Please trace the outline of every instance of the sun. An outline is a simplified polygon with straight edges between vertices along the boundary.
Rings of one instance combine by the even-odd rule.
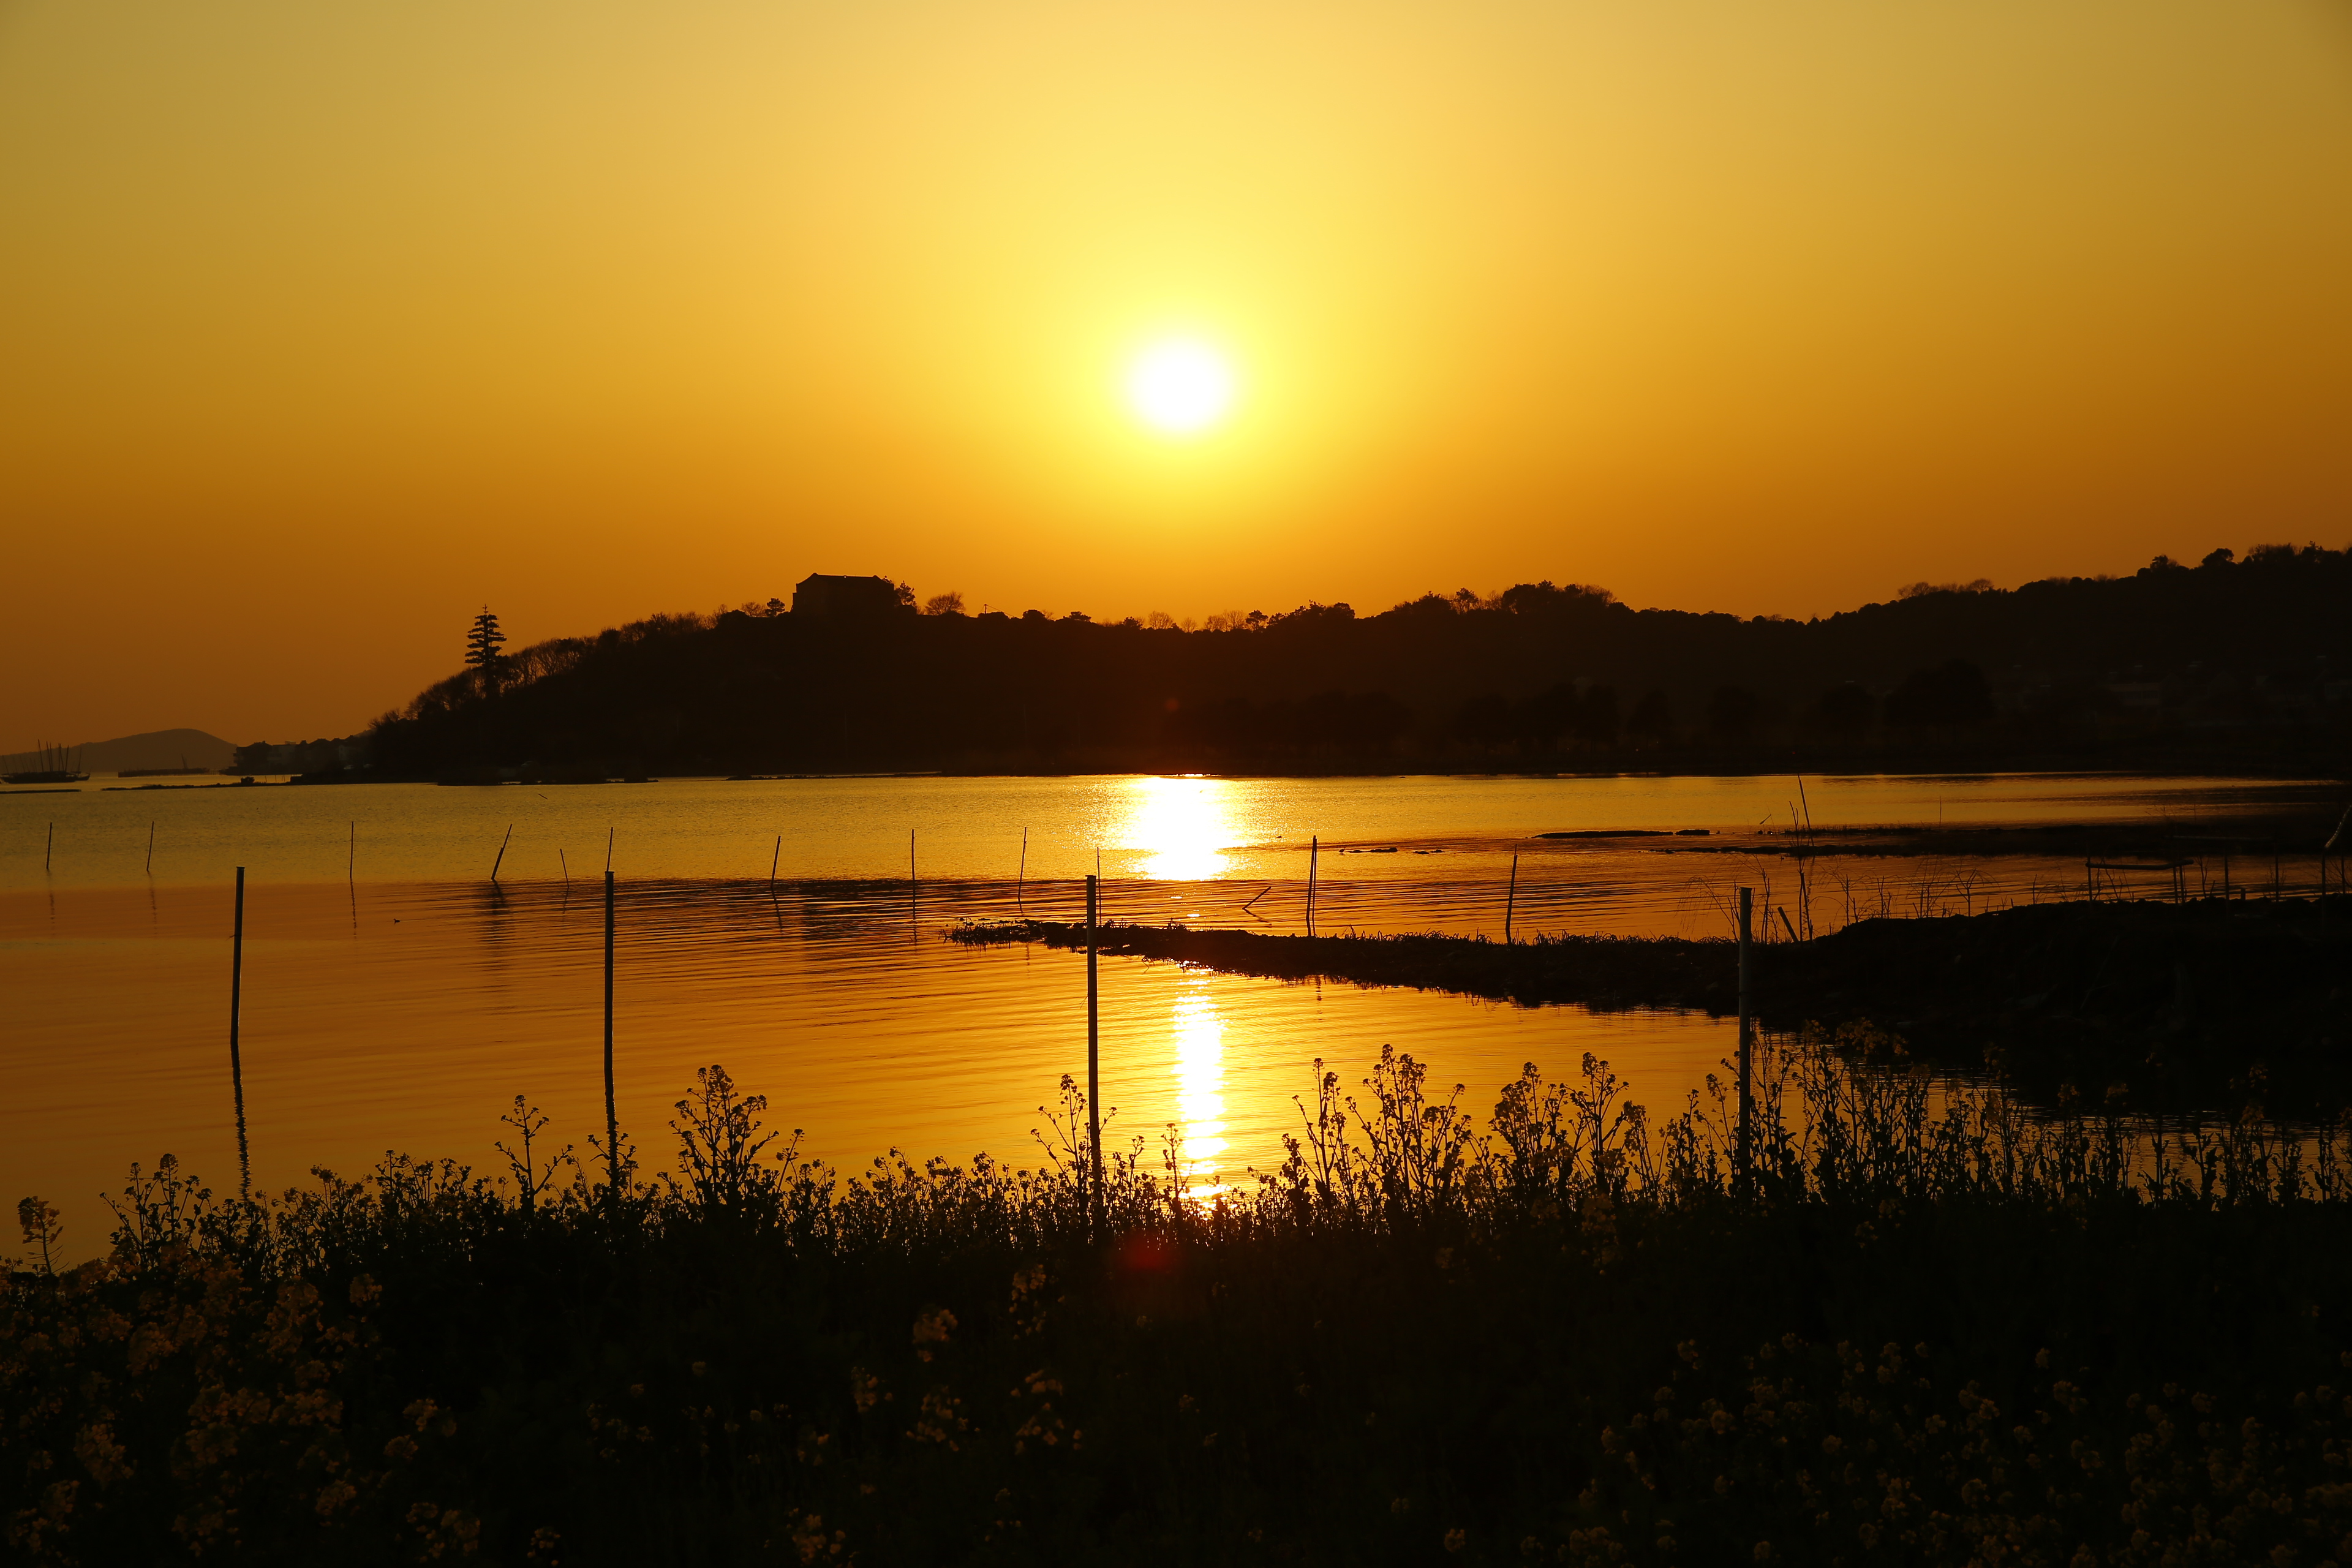
[[[1234,377],[1226,358],[1213,346],[1193,339],[1171,339],[1154,343],[1139,355],[1129,368],[1126,386],[1129,405],[1141,422],[1161,435],[1181,437],[1203,434],[1224,421],[1234,401]]]

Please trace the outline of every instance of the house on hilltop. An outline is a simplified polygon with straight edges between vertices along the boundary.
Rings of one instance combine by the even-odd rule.
[[[793,615],[837,618],[882,616],[911,608],[912,594],[883,576],[856,576],[813,574],[795,585],[792,607]]]

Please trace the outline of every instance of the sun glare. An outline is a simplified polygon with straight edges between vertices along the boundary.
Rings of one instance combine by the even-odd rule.
[[[1206,880],[1220,877],[1226,868],[1226,850],[1238,840],[1230,815],[1231,786],[1223,780],[1146,777],[1132,782],[1129,820],[1122,834],[1126,847],[1144,852],[1142,872],[1147,878],[1165,881]]]
[[[1132,409],[1146,425],[1162,435],[1181,437],[1202,434],[1222,423],[1232,406],[1235,384],[1228,363],[1217,350],[1196,340],[1181,339],[1155,343],[1136,359],[1128,375],[1127,391]]]

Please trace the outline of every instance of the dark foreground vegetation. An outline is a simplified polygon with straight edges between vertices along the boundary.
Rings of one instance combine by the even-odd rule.
[[[315,749],[273,765],[320,768],[320,776],[568,782],[660,773],[875,770],[1391,772],[1616,770],[1829,772],[2071,767],[2277,772],[2341,777],[2352,757],[2352,552],[2278,545],[2187,566],[2160,558],[2128,577],[2051,579],[2014,588],[1918,583],[1894,599],[1811,621],[1630,608],[1599,587],[1527,583],[1493,594],[1428,595],[1373,615],[1340,604],[1216,616],[1197,628],[1160,615],[1115,622],[1038,610],[968,615],[946,594],[924,615],[880,592],[877,609],[785,610],[781,598],[711,615],[668,616],[512,651],[475,646],[472,665],[380,721],[366,739],[367,768]]]
[[[2352,897],[2323,899],[2068,901],[1940,919],[1870,918],[1811,940],[1759,944],[1753,960],[1752,1008],[1764,1026],[1871,1042],[1899,1035],[1915,1059],[1997,1074],[2029,1099],[2050,1107],[2092,1099],[2139,1110],[2236,1112],[2251,1101],[2295,1118],[2324,1117],[2352,1104]],[[1722,1016],[1737,1008],[1736,960],[1728,939],[1549,936],[1507,944],[1450,935],[1281,937],[1234,931],[1111,925],[1097,932],[1102,952],[1198,964],[1228,973],[1439,989],[1523,1004],[1576,1003],[1599,1010],[1678,1006]],[[1083,946],[1083,925],[1035,921],[958,928],[952,941]]]
[[[1066,1083],[1041,1170],[888,1160],[844,1176],[762,1141],[761,1112],[713,1068],[680,1106],[678,1169],[621,1196],[521,1142],[503,1183],[405,1158],[266,1201],[215,1203],[169,1163],[128,1185],[110,1260],[51,1273],[52,1220],[37,1199],[22,1211],[33,1253],[0,1294],[0,1512],[11,1561],[47,1563],[892,1563],[2299,1564],[2352,1562],[2352,1197],[2340,1142],[2259,1122],[2155,1134],[2111,1119],[2040,1121],[1998,1093],[1948,1094],[1923,1073],[1855,1072],[1823,1054],[1790,1053],[1767,1073],[1753,1175],[1734,1174],[1721,1103],[1646,1117],[1590,1058],[1580,1083],[1520,1079],[1482,1120],[1386,1053],[1354,1097],[1329,1073],[1305,1089],[1289,1162],[1204,1204],[1183,1201],[1135,1141],[1089,1212],[1081,1104]]]

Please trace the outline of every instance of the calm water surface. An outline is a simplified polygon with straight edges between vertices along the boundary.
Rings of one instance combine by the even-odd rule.
[[[601,1124],[601,878],[609,842],[623,900],[617,1027],[621,1114],[651,1166],[668,1163],[668,1110],[699,1065],[721,1061],[818,1155],[854,1164],[885,1150],[1034,1163],[1037,1107],[1084,1064],[1083,960],[1065,952],[951,945],[940,933],[962,919],[1074,914],[1099,854],[1111,918],[1297,930],[1310,837],[1319,838],[1320,928],[1477,931],[1593,931],[1722,935],[1729,889],[1743,881],[1794,900],[1788,861],[1752,853],[1797,797],[1790,778],[1234,780],[1113,778],[712,781],[542,789],[404,786],[104,789],[0,798],[0,980],[11,1091],[0,1107],[0,1198],[38,1192],[65,1208],[78,1255],[101,1250],[107,1216],[95,1194],[167,1149],[225,1188],[236,1173],[226,1053],[231,868],[249,868],[243,1059],[257,1182],[278,1188],[320,1163],[349,1173],[393,1148],[492,1164],[499,1114],[520,1092],[554,1114],[557,1140],[581,1142]],[[1524,1061],[1569,1075],[1587,1050],[1612,1060],[1654,1109],[1674,1109],[1730,1050],[1727,1026],[1698,1016],[1528,1009],[1422,993],[1252,980],[1115,960],[1103,972],[1104,1088],[1116,1142],[1181,1129],[1191,1181],[1203,1187],[1276,1163],[1318,1056],[1355,1080],[1384,1042],[1414,1053],[1482,1112]],[[2264,797],[2275,785],[2110,777],[1805,780],[1803,805],[1817,826],[2089,821],[2161,814],[2183,822]],[[1799,913],[1824,930],[1857,914],[1969,909],[2079,888],[2079,861],[1834,858],[1816,862]],[[1706,840],[1541,841],[1538,832],[1622,827],[1714,829]]]
[[[0,792],[0,889],[215,883],[238,863],[262,881],[418,881],[487,879],[505,843],[501,878],[520,880],[601,874],[607,854],[622,878],[766,879],[772,864],[787,879],[899,878],[908,870],[909,834],[919,875],[1011,879],[1024,869],[1032,878],[1232,879],[1303,878],[1310,836],[1331,847],[1398,847],[1405,860],[1348,867],[1347,877],[1427,875],[1409,862],[1412,849],[1486,855],[1482,876],[1514,849],[1589,857],[1603,850],[1530,842],[1550,830],[1705,828],[1722,836],[1784,825],[1801,806],[1799,780],[1771,777],[1211,779],[1125,776],[1059,778],[904,778],[686,781],[633,785],[454,788],[425,785],[112,787],[105,778],[63,793]],[[2184,820],[2294,788],[2263,783],[2085,775],[1806,778],[1801,805],[1816,827],[2112,821],[2157,814]]]

